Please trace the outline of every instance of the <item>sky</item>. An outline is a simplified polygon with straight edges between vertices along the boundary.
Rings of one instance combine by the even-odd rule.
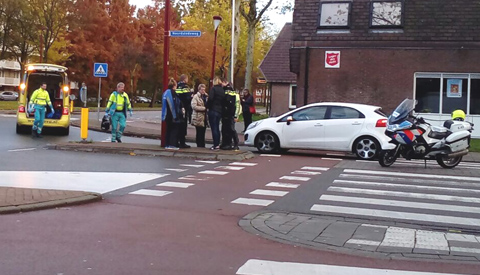
[[[270,19],[271,20],[269,21],[273,23],[273,27],[276,31],[280,31],[284,24],[288,22],[292,22],[293,14],[294,13],[290,12],[284,15],[278,14],[277,11],[270,9],[270,11],[267,11],[266,14]],[[141,8],[148,5],[152,3],[152,1],[150,0],[129,0],[130,4],[133,5],[137,6],[137,8]],[[284,0],[284,2],[293,2],[293,0]]]

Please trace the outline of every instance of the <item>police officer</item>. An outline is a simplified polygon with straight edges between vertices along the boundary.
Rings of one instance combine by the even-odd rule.
[[[181,123],[178,134],[179,142],[179,148],[188,148],[192,147],[188,145],[187,146],[185,138],[187,131],[188,122],[191,121],[191,115],[192,111],[191,106],[191,102],[192,94],[188,85],[188,76],[183,73],[180,77],[180,81],[178,82],[177,87],[175,91],[180,99],[182,107],[185,111],[184,115],[185,119]]]
[[[131,117],[133,115],[131,103],[129,99],[128,94],[124,90],[125,84],[121,82],[117,84],[117,90],[113,92],[110,96],[106,109],[106,113],[112,116],[112,132],[111,142],[117,142],[122,143],[121,138],[123,133],[126,126],[126,119],[127,115],[126,113],[128,109]],[[119,123],[119,127],[118,131],[117,128]]]
[[[35,111],[34,122],[32,129],[32,136],[40,138],[42,137],[41,134],[44,123],[47,104],[51,110],[51,117],[55,113],[54,109],[52,105],[48,91],[46,90],[47,84],[43,82],[40,88],[34,91],[30,99],[29,104],[29,112]]]

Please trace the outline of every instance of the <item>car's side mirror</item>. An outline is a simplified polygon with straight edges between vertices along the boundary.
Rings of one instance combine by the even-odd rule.
[[[293,117],[292,116],[288,116],[286,120],[287,121],[287,125],[290,125],[291,122],[294,121]]]

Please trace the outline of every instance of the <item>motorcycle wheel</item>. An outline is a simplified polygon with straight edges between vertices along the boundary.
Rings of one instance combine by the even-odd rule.
[[[395,154],[395,150],[381,150],[379,154],[379,164],[383,167],[388,167],[392,165],[396,160],[397,159],[397,155]]]
[[[449,169],[456,167],[461,161],[462,160],[462,156],[458,157],[449,158],[445,156],[437,156],[437,162],[441,167]]]

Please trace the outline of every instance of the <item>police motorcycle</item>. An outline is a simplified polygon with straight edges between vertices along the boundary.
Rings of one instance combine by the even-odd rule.
[[[385,134],[392,140],[383,147],[379,154],[379,164],[384,167],[389,167],[401,156],[408,160],[415,159],[432,160],[436,160],[439,165],[444,168],[453,168],[461,162],[463,156],[468,154],[468,149],[470,146],[470,138],[473,127],[472,123],[464,121],[465,115],[463,111],[459,110],[463,115],[460,120],[446,120],[443,127],[433,126],[420,117],[416,117],[412,115],[414,109],[417,102],[415,100],[405,99],[388,118]]]

